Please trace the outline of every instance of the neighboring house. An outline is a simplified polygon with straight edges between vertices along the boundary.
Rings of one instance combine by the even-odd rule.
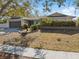
[[[40,18],[36,18],[34,17],[32,18],[23,18],[24,24],[28,24],[26,25],[30,26],[34,24],[38,24],[40,20]]]
[[[74,17],[75,19],[75,16],[71,16],[60,13],[56,12],[57,13],[54,13],[48,16],[49,17],[51,18],[55,21],[72,21],[73,19]]]

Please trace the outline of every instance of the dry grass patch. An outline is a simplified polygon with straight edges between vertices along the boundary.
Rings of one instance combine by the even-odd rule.
[[[77,34],[72,35],[57,33],[43,33],[39,32],[35,32],[33,33],[27,34],[25,37],[25,41],[23,42],[27,42],[28,40],[29,47],[33,47],[34,48],[38,47],[39,49],[40,45],[41,45],[43,49],[55,50],[60,51],[72,51],[79,52],[79,33]],[[12,33],[8,34],[6,37],[6,35],[0,36],[0,44],[1,44],[5,41],[10,40],[8,39],[19,38],[22,36],[18,33]]]
[[[0,44],[3,44],[4,41],[6,41],[16,38],[20,38],[20,34],[17,32],[14,32],[10,33],[6,35],[0,35]]]
[[[39,34],[33,35],[33,34],[35,34],[35,33],[32,33],[33,37],[35,37],[37,35],[39,36],[30,44],[30,47],[40,47],[40,43],[44,49],[50,49],[50,50],[58,50],[58,51],[75,51],[75,52],[79,52],[79,34],[74,34],[74,35],[60,34],[60,33],[38,33]],[[39,35],[40,34],[40,35]]]

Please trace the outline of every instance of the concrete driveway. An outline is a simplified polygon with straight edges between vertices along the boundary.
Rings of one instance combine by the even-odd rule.
[[[46,59],[79,59],[79,53],[72,52],[68,52],[58,51],[46,50],[42,49],[42,50],[31,48],[17,47],[19,46],[15,47],[7,45],[3,45],[1,46],[0,47],[0,51],[6,52],[9,53],[18,55],[24,57],[29,57],[33,58]],[[4,49],[4,50],[3,51],[3,49]]]

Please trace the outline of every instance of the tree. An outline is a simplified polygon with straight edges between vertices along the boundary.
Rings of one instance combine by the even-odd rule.
[[[23,6],[20,6],[19,3],[20,3],[25,0],[7,0],[5,4],[3,0],[0,1],[3,4],[0,4],[0,7],[1,9],[0,9],[0,14],[1,16],[8,15],[9,14],[10,15],[11,14],[11,15],[19,15],[22,14],[22,16],[25,16],[25,15],[23,15],[23,14],[25,14],[25,11],[26,9],[24,7],[28,7],[28,3],[26,2],[27,5],[25,5],[25,2]],[[18,13],[21,12],[21,13]],[[12,13],[12,14],[11,13]]]
[[[17,9],[19,11],[17,12],[19,15],[22,14],[21,16],[29,16],[32,13],[32,10],[38,16],[39,13],[39,10],[38,9],[39,9],[39,6],[42,6],[43,7],[43,10],[44,12],[50,12],[52,7],[54,4],[57,4],[58,5],[58,7],[65,6],[66,4],[65,4],[66,1],[69,1],[69,5],[73,3],[70,3],[71,2],[71,0],[70,1],[69,0],[6,0],[6,1],[5,0],[0,0],[0,15],[2,15],[2,16],[6,14],[7,15],[6,13],[8,13],[9,10],[10,10],[10,8],[16,8],[19,7],[20,8],[20,10],[19,9]],[[74,0],[75,1],[75,4],[74,4],[76,9],[78,9],[79,6],[79,0]],[[22,9],[24,12],[19,13]],[[14,12],[16,11],[16,9],[14,9],[15,11]],[[21,3],[22,5],[19,5]],[[14,13],[12,12],[12,13]],[[26,13],[26,15],[25,14]],[[74,2],[73,2],[74,3]]]
[[[25,9],[25,10],[29,9],[27,12],[34,8],[38,7],[39,4],[43,4],[41,5],[43,6],[45,11],[50,11],[49,8],[50,10],[49,6],[52,6],[53,2],[57,2],[57,3],[59,7],[62,5],[64,5],[62,4],[66,1],[64,0],[45,0],[41,3],[42,0],[26,0],[27,1],[23,2],[24,1],[24,0],[6,0],[6,4],[5,2],[4,4],[5,0],[0,0],[1,4],[0,5],[1,9],[0,10],[0,15],[5,15],[9,10],[12,6],[18,7],[17,6],[22,7],[20,6],[19,6],[19,2],[20,3],[24,2],[23,3],[22,8],[23,6]],[[12,13],[15,12],[14,9]],[[10,10],[10,12],[11,12],[11,11]],[[19,12],[19,11],[18,10],[18,12]],[[24,16],[24,15],[23,14],[23,16]]]

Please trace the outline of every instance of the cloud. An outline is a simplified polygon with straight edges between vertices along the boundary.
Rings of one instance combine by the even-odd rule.
[[[75,8],[73,7],[66,7],[68,8],[65,7],[60,10],[59,11],[59,12],[67,15],[71,15],[74,16],[75,15],[74,11],[75,13]]]

